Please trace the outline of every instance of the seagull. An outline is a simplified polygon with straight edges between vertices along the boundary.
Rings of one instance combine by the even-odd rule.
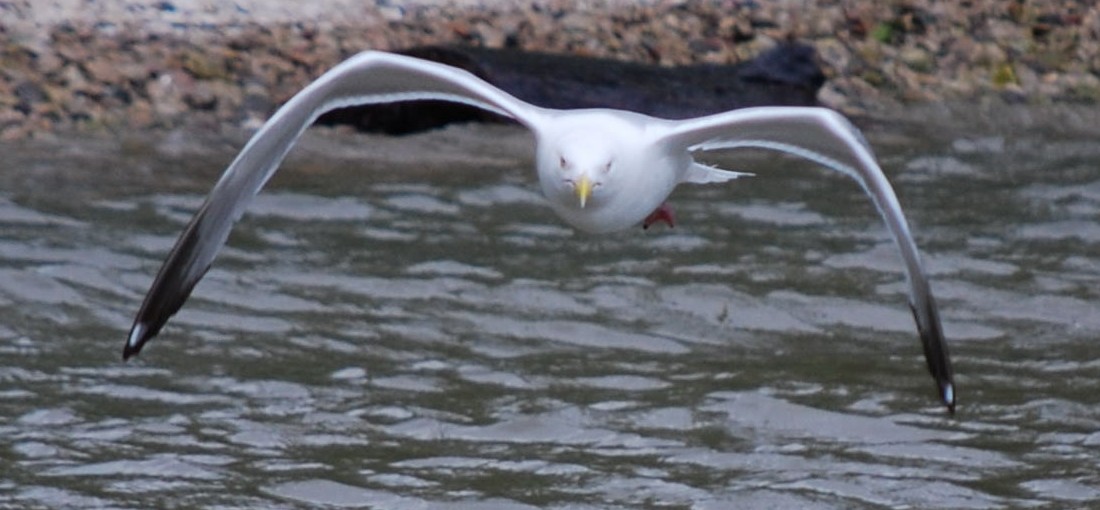
[[[952,415],[956,406],[953,370],[937,307],[917,249],[897,197],[860,132],[840,113],[821,107],[753,107],[684,120],[668,120],[622,110],[606,109],[559,110],[530,105],[464,70],[418,58],[377,51],[365,51],[335,66],[289,100],[258,130],[225,171],[170,252],[143,301],[123,349],[123,360],[138,354],[182,306],[226,242],[231,229],[307,127],[326,111],[349,106],[423,100],[442,100],[471,105],[510,118],[533,132],[536,142],[535,162],[539,184],[551,209],[564,221],[582,232],[605,233],[672,218],[664,201],[679,183],[723,183],[745,175],[696,162],[694,152],[743,148],[767,149],[798,156],[851,177],[861,185],[884,220],[900,252],[909,285],[908,300],[918,330],[928,368],[936,384],[938,398]]]

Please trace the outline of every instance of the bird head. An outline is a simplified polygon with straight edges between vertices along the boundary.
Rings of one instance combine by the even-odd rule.
[[[611,174],[614,166],[614,159],[608,151],[592,145],[575,143],[568,146],[568,150],[558,150],[557,166],[564,186],[573,192],[576,198],[576,205],[583,209],[598,195],[602,192],[602,188]]]

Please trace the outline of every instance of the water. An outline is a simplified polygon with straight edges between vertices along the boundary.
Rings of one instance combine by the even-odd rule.
[[[724,186],[680,188],[673,198],[679,225],[601,237],[575,233],[557,220],[536,194],[527,135],[507,127],[461,127],[404,139],[313,134],[260,198],[184,309],[136,361],[120,362],[122,343],[140,299],[178,233],[242,140],[184,135],[5,144],[0,170],[0,508],[296,508],[325,505],[341,508],[932,508],[1075,507],[1100,499],[1100,311],[1096,305],[1100,275],[1100,133],[1033,130],[969,132],[946,123],[870,128],[869,135],[900,195],[925,255],[955,355],[960,407],[955,419],[937,403],[905,301],[901,267],[885,229],[856,184],[792,160],[750,152],[716,161],[759,176]]]

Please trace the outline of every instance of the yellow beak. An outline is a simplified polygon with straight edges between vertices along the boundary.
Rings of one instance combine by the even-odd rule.
[[[580,207],[584,208],[592,192],[592,184],[587,176],[583,176],[576,182],[575,189],[579,202]]]

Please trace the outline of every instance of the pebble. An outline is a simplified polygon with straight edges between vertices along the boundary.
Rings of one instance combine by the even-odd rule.
[[[663,65],[724,64],[746,60],[784,40],[795,39],[815,46],[829,81],[819,98],[827,105],[850,114],[883,114],[910,102],[968,101],[998,97],[1024,103],[1076,102],[1094,104],[1100,100],[1100,4],[1054,0],[1007,2],[1000,0],[879,2],[874,0],[813,0],[798,2],[764,2],[733,0],[536,0],[523,2],[350,0],[240,0],[223,4],[194,0],[100,0],[91,4],[78,0],[12,0],[0,4],[0,139],[13,140],[61,130],[175,127],[196,121],[201,125],[252,126],[314,78],[353,53],[368,49],[392,50],[431,44],[462,44],[592,56]]]

